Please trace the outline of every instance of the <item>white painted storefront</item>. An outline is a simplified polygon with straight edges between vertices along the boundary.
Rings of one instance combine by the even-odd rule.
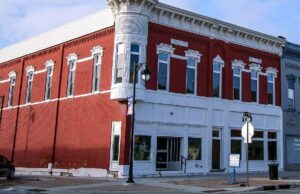
[[[252,123],[255,128],[255,132],[259,131],[263,131],[263,138],[259,140],[263,141],[263,160],[250,160],[249,165],[250,171],[266,171],[268,168],[268,132],[277,132],[276,139],[271,140],[277,142],[277,159],[282,169],[282,121],[281,123],[282,113],[280,107],[269,105],[262,105],[255,103],[247,103],[216,98],[211,98],[192,96],[156,91],[151,91],[147,90],[144,94],[144,101],[138,102],[136,106],[136,119],[135,136],[151,136],[151,143],[150,160],[134,161],[134,172],[135,176],[152,175],[179,173],[185,173],[184,168],[170,169],[160,170],[156,168],[157,152],[157,137],[175,137],[180,139],[180,147],[179,154],[188,159],[188,138],[201,138],[202,143],[201,150],[202,153],[201,160],[187,160],[186,173],[209,173],[213,168],[212,164],[218,157],[212,160],[213,150],[212,145],[213,139],[220,139],[220,164],[219,169],[229,171],[229,155],[231,151],[231,130],[240,130],[242,126],[242,112],[247,111],[252,112],[253,121]],[[241,166],[235,170],[239,171],[245,171],[246,160],[244,143],[241,140],[241,147],[242,151],[241,155]],[[220,132],[219,137],[212,137],[213,131],[218,129]]]

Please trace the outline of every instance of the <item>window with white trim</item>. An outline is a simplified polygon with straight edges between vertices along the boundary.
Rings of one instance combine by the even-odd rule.
[[[196,86],[197,74],[197,70],[196,65],[197,67],[197,62],[195,58],[189,57],[188,56],[187,60],[186,81],[186,93],[189,94],[195,94],[196,92]]]
[[[233,129],[231,131],[231,154],[240,154],[240,160],[242,157],[242,143],[241,130]]]
[[[218,62],[214,62],[213,65],[213,96],[215,97],[219,97],[219,98],[221,97],[222,81],[222,64]]]
[[[249,148],[249,160],[264,160],[264,131],[255,131],[254,136],[252,138],[252,143],[248,144]]]
[[[268,73],[267,78],[267,88],[268,104],[269,104],[273,105],[275,100],[275,82],[274,84],[275,78],[274,73]]]
[[[277,160],[277,133],[275,132],[268,132],[268,160]]]
[[[242,92],[241,88],[242,82],[242,71],[241,67],[237,66],[234,66],[233,69],[233,99],[237,100],[241,100],[241,96]]]
[[[46,102],[48,100],[50,100],[51,96],[52,79],[53,75],[53,67],[54,66],[50,65],[46,67],[46,77],[45,92],[45,98]]]
[[[75,77],[76,64],[76,60],[74,59],[73,59],[68,62],[69,66],[68,78],[67,91],[67,96],[72,96],[74,95],[74,91]]]
[[[123,73],[124,64],[125,54],[125,44],[121,43],[117,45],[117,53],[115,65],[116,66],[115,69],[116,69],[115,76],[115,83],[122,83]]]
[[[287,79],[288,83],[288,108],[292,109],[295,108],[295,76],[288,76],[288,81]]]
[[[160,52],[158,56],[158,87],[157,85],[158,90],[164,90],[168,91],[169,87],[168,84],[169,86],[169,61],[170,56],[169,54],[164,52]]]
[[[100,79],[100,73],[101,69],[100,71],[101,65],[101,57],[100,53],[98,53],[93,55],[94,62],[93,69],[93,75],[92,88],[92,92],[97,92],[101,89],[99,89]]]
[[[27,84],[26,97],[25,101],[26,103],[30,103],[31,101],[32,88],[33,82],[34,71],[28,71],[27,74]]]
[[[259,75],[257,70],[251,70],[251,101],[254,102],[258,102],[258,83]]]
[[[140,53],[140,46],[136,44],[131,44],[130,51],[130,75],[129,79],[130,83],[133,83],[134,65],[137,63],[139,63]],[[136,79],[137,81],[139,80],[137,79]]]
[[[8,100],[8,107],[11,107],[13,103],[14,89],[15,88],[16,76],[11,76],[9,77],[10,81],[9,93]]]

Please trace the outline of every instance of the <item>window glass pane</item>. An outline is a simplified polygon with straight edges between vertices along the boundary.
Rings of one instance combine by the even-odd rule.
[[[257,71],[252,70],[251,73],[251,78],[253,79],[257,79],[258,75],[257,77]]]
[[[262,131],[254,131],[253,139],[254,138],[263,138],[264,136],[264,132]]]
[[[288,89],[288,98],[290,99],[294,99],[294,90],[292,89]]]
[[[277,142],[275,141],[269,141],[268,144],[268,160],[277,160]]]
[[[274,75],[271,73],[269,73],[268,76],[268,82],[273,82],[274,80]]]
[[[158,152],[157,155],[156,167],[158,170],[167,168],[167,152]]]
[[[116,78],[115,83],[121,83],[122,81],[123,72],[124,58],[125,47],[124,44],[119,44],[117,48],[116,65],[116,70],[115,75],[116,73]]]
[[[131,52],[135,52],[139,53],[139,45],[133,44],[131,44]]]
[[[112,160],[114,161],[118,161],[119,159],[119,135],[114,135],[113,140],[113,153]]]
[[[277,139],[277,133],[275,132],[268,132],[268,138],[271,139]]]
[[[268,83],[267,86],[268,100],[268,104],[273,104],[273,83]]]
[[[219,130],[213,130],[212,133],[212,137],[219,137]]]
[[[236,76],[240,76],[241,69],[238,67],[234,67],[233,71],[233,75]]]
[[[264,142],[262,141],[254,141],[250,144],[248,144],[249,148],[249,160],[264,160]]]
[[[213,73],[213,91],[214,97],[220,97],[220,73]]]
[[[187,66],[190,67],[195,67],[195,59],[191,58],[190,56],[187,61]]]
[[[159,138],[158,136],[157,141],[157,150],[166,150],[167,148],[167,138],[161,137],[163,138]]]
[[[218,72],[220,72],[221,68],[221,64],[218,63],[214,63],[213,66],[213,71]]]
[[[241,142],[243,141],[239,140],[231,140],[231,154],[240,154],[240,160],[242,156],[241,155],[242,151],[241,153]]]
[[[190,94],[194,94],[195,90],[194,92],[195,88],[194,90],[195,84],[195,69],[189,68],[187,68],[187,87],[186,91],[187,90],[186,92]]]
[[[292,79],[288,79],[288,88],[290,89],[294,89],[294,80]]]
[[[135,136],[134,156],[134,160],[150,160],[151,146],[151,137],[149,136]]]
[[[241,137],[241,131],[239,130],[231,130],[231,137]]]
[[[131,54],[130,61],[130,83],[133,83],[133,78],[134,68],[134,64],[139,62],[139,55],[133,54]]]
[[[201,158],[202,153],[201,148],[202,147],[201,144],[202,143],[201,138],[189,138],[188,141],[188,160],[201,160],[202,156]]]
[[[167,88],[167,64],[165,63],[159,63],[158,81],[158,89],[161,90],[166,90]]]
[[[162,61],[168,61],[168,54],[164,53],[160,53],[159,56],[159,60]]]

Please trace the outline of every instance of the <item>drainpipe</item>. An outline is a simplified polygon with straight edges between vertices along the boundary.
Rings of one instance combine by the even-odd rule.
[[[57,102],[56,111],[55,124],[54,133],[53,142],[51,163],[49,164],[48,165],[48,169],[51,176],[53,173],[53,167],[54,169],[56,147],[57,135],[58,121],[59,117],[60,99],[61,90],[62,78],[63,67],[64,57],[64,45],[61,45],[60,47],[61,53],[60,66],[61,66],[60,70],[60,74],[58,88]]]
[[[23,57],[21,61],[22,65],[21,75],[19,91],[19,96],[17,106],[17,110],[15,124],[14,134],[13,143],[12,151],[11,156],[11,161],[14,162],[15,149],[16,143],[17,132],[18,128],[19,114],[20,104],[22,91],[23,79],[24,72],[25,60]]]

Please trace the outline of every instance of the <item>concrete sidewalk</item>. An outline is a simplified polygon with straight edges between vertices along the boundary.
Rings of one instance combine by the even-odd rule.
[[[126,179],[100,178],[63,177],[57,177],[45,176],[41,177],[27,176],[22,176],[18,177],[13,181],[0,180],[0,193],[37,192],[42,193],[92,193],[228,193],[263,190],[264,186],[278,188],[280,184],[282,188],[287,188],[282,185],[289,185],[300,186],[300,172],[285,172],[279,174],[279,180],[268,180],[268,174],[264,173],[250,173],[250,187],[242,187],[238,184],[232,185],[228,184],[230,174],[215,174],[192,176],[170,177],[148,178],[135,178],[136,185],[124,185]],[[238,174],[237,181],[240,182],[245,182],[246,174]]]

